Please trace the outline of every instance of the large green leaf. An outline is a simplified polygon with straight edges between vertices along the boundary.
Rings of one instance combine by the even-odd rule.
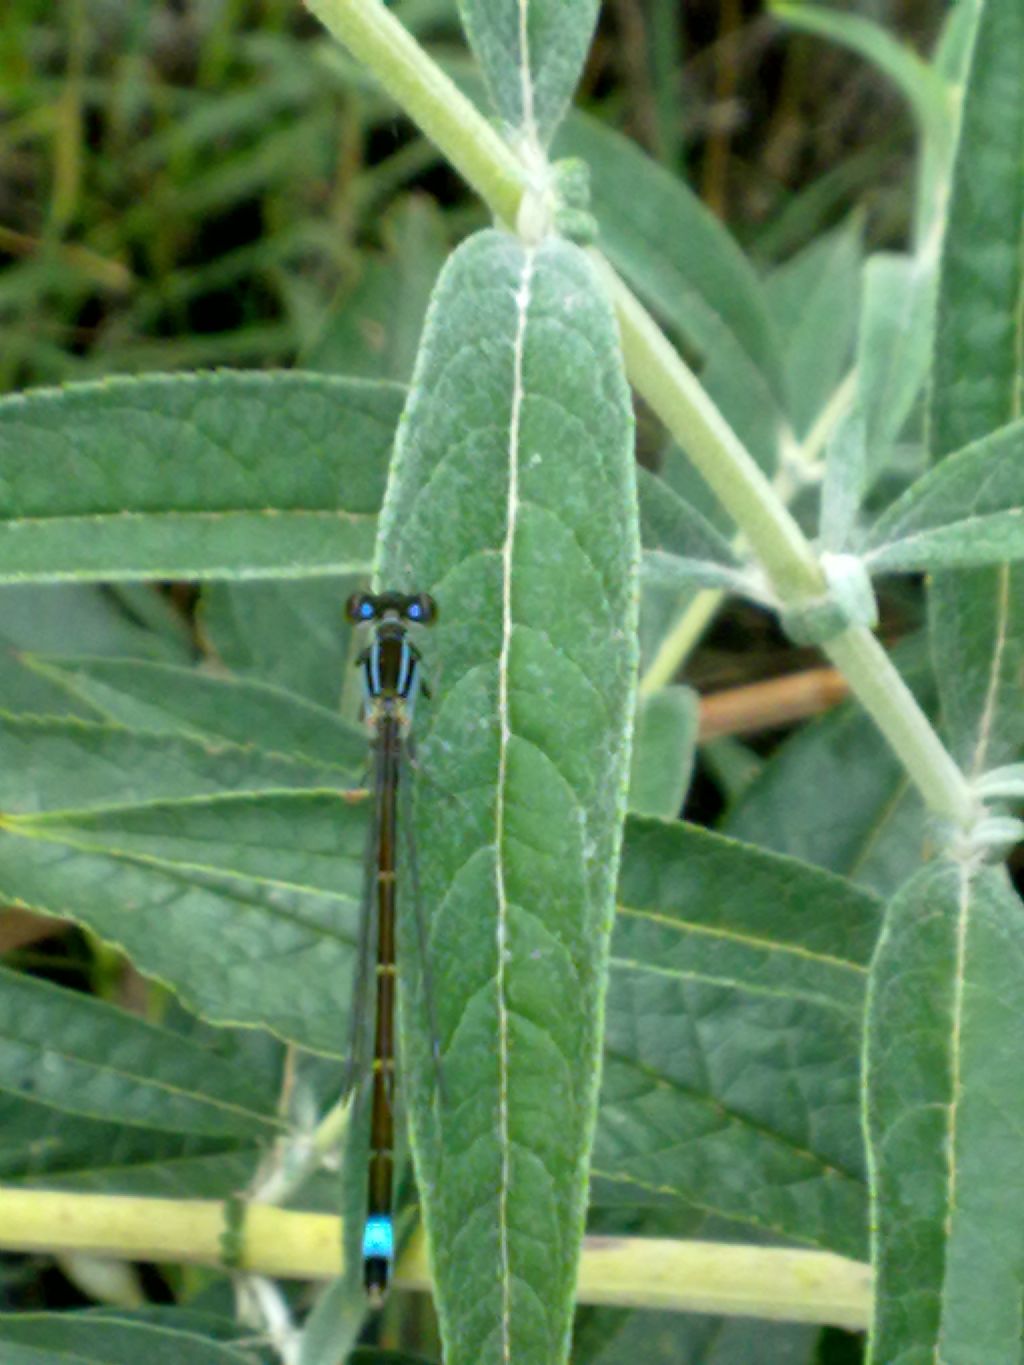
[[[225,1197],[245,1184],[255,1166],[255,1144],[172,1134],[162,1135],[146,1129],[71,1115],[21,1096],[0,1093],[0,1175],[5,1183],[81,1189],[98,1192],[205,1197]],[[230,1161],[230,1173],[222,1178],[214,1174]],[[189,1173],[183,1181],[177,1177],[183,1172]]]
[[[252,1357],[243,1347],[215,1341],[192,1332],[175,1330],[97,1314],[77,1312],[64,1314],[38,1313],[0,1316],[0,1337],[5,1365],[82,1365],[136,1365],[143,1359],[150,1365],[220,1365],[252,1365]]]
[[[342,778],[357,781],[366,768],[366,736],[341,720],[337,714],[286,691],[255,682],[215,677],[190,669],[124,659],[66,658],[29,658],[28,663],[42,675],[64,685],[69,693],[107,720],[127,728],[171,735],[186,735],[202,741],[254,746],[298,762],[308,762],[318,769],[337,768]]]
[[[1024,254],[1021,250],[1021,224],[1024,219],[1024,82],[1024,11],[1015,0],[986,0],[980,14],[967,83],[941,269],[933,391],[929,426],[933,457],[940,459],[1024,418],[1024,348],[1019,337],[1024,312]],[[930,601],[932,636],[947,728],[957,757],[974,772],[1015,758],[1022,738],[1019,677],[1024,639],[1024,571],[1004,565],[970,574],[936,574]],[[998,478],[997,467],[1012,466],[1004,451],[992,454],[983,482]],[[948,668],[949,657],[957,658],[958,667]],[[998,534],[1009,539],[1005,524]]]
[[[1020,983],[1024,969],[1024,932],[1019,902],[1002,871],[936,863],[922,870],[890,904],[871,979],[866,1059],[868,1133],[873,1155],[875,1258],[879,1285],[870,1358],[877,1362],[942,1360],[946,1365],[1018,1365],[1024,1328],[1021,1287],[1024,1277],[1024,1191],[1019,1176],[1024,1129],[1024,1095],[1018,1081],[1024,1046],[1024,1015],[1020,1007]]]
[[[459,0],[459,6],[471,45],[483,71],[494,106],[513,143],[545,147],[555,131],[575,90],[597,17],[598,0]]]
[[[185,1039],[82,994],[61,989],[26,975],[0,970],[0,1089],[26,1095],[71,1113],[164,1131],[212,1136],[271,1136],[275,1127],[273,1097],[263,1096],[225,1061]]]
[[[630,818],[624,843],[608,1011],[606,1067],[594,1164],[597,1198],[654,1203],[673,1198],[777,1234],[857,1256],[865,1251],[865,1198],[859,1125],[859,1037],[866,968],[877,934],[879,907],[874,897],[824,872],[685,825]]]
[[[821,1334],[819,1328],[739,1318],[725,1319],[698,1314],[633,1312],[616,1333],[606,1329],[605,1340],[593,1350],[578,1356],[579,1365],[635,1365],[640,1360],[646,1365],[754,1365],[818,1365],[816,1344]]]
[[[348,625],[343,618],[344,602],[357,585],[357,579],[330,577],[299,581],[216,582],[204,585],[198,617],[213,654],[235,673],[250,676],[298,694],[332,710],[336,709],[343,689],[351,639]]]
[[[151,578],[291,576],[359,571],[368,565],[402,391],[399,387],[298,374],[223,373],[108,381],[0,400],[0,581]]]
[[[867,561],[872,571],[925,570],[956,566],[973,566],[1024,559],[1024,421],[1016,420],[942,460],[918,480],[881,516],[870,533]]]
[[[420,752],[427,781],[419,784],[420,876],[427,909],[445,1091],[435,1128],[430,1058],[415,1030],[406,1028],[406,1047],[416,1061],[412,1121],[449,1365],[515,1360],[555,1365],[567,1349],[600,1051],[603,987],[633,706],[637,548],[631,413],[612,314],[581,251],[557,240],[529,249],[501,233],[486,232],[459,248],[438,284],[400,436],[383,524],[382,582],[435,593],[441,614],[428,648],[433,698]]]
[[[6,812],[0,825],[0,891],[8,902],[75,918],[127,951],[142,970],[170,983],[184,999],[213,1021],[259,1024],[307,1046],[336,1054],[344,1048],[354,911],[362,878],[363,811],[344,797],[339,770],[236,745],[80,723],[7,718],[0,727],[0,802]]]

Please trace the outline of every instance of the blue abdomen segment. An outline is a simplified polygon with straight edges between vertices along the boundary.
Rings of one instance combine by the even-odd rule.
[[[385,1215],[371,1215],[366,1221],[363,1234],[362,1255],[364,1260],[383,1259],[390,1264],[394,1257],[394,1236],[392,1217]]]
[[[394,1236],[392,1220],[389,1215],[371,1214],[365,1222],[363,1236],[363,1275],[364,1287],[372,1307],[379,1308],[387,1293],[391,1278],[394,1253]]]

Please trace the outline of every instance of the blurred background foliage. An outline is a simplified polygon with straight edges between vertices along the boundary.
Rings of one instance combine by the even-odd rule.
[[[429,287],[447,249],[483,220],[481,210],[437,156],[293,0],[7,0],[0,42],[0,392],[121,372],[220,366],[301,366],[400,379],[408,374]],[[607,0],[578,102],[688,180],[764,268],[783,260],[859,207],[869,248],[902,242],[911,212],[913,140],[910,119],[895,89],[862,59],[819,38],[787,31],[750,0]],[[451,69],[466,68],[454,0],[397,0],[394,12]],[[930,49],[946,7],[941,0],[859,0],[841,7],[879,21],[924,53]]]

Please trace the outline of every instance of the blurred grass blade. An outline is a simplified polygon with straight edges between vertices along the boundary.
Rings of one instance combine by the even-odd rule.
[[[875,1263],[878,1286],[870,1359],[876,1362],[933,1358],[951,1365],[1017,1365],[1021,1349],[1021,1285],[1024,1281],[1024,1195],[1019,1178],[1024,1122],[1024,1097],[1019,1082],[1024,1033],[1020,986],[1024,973],[1024,932],[1020,904],[1003,871],[934,864],[922,870],[890,903],[869,987],[866,1116],[874,1168]]]
[[[470,44],[481,66],[494,107],[512,142],[546,148],[572,97],[588,50],[598,10],[597,0],[459,0],[459,7]]]
[[[291,576],[365,570],[371,558],[376,514],[383,494],[387,462],[403,393],[399,387],[290,374],[220,374],[107,381],[0,400],[0,470],[4,480],[0,507],[0,581],[159,578]]]
[[[432,1108],[432,1067],[422,1037],[406,1027],[406,1051],[416,1058],[412,1121],[448,1365],[481,1365],[515,1358],[517,1365],[557,1365],[567,1351],[599,1068],[603,991],[635,684],[636,532],[631,413],[614,320],[583,252],[556,239],[530,249],[501,233],[485,231],[460,247],[436,288],[400,438],[382,528],[381,582],[432,592],[441,604],[439,621],[426,645],[433,698],[421,747],[418,823],[423,897],[431,914],[432,969],[446,1089],[438,1126]],[[416,956],[412,932],[404,962]]]
[[[937,71],[876,22],[861,15],[845,13],[818,3],[796,3],[792,0],[770,0],[770,11],[793,27],[831,39],[858,53],[893,81],[910,105],[923,136],[939,147],[949,147],[953,129],[952,104],[943,81]]]

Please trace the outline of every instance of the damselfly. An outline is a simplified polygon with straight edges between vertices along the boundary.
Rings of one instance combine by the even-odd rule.
[[[388,1288],[394,1257],[393,1195],[395,1128],[396,875],[399,778],[416,698],[421,687],[420,655],[408,635],[408,625],[431,625],[438,612],[431,596],[386,592],[378,594],[356,593],[347,601],[346,614],[351,621],[373,625],[373,639],[359,657],[364,689],[363,716],[371,736],[374,759],[373,857],[367,861],[372,885],[363,905],[367,923],[363,936],[369,936],[369,918],[376,910],[376,978],[373,1065],[370,1105],[370,1144],[366,1216],[362,1240],[363,1282],[372,1304],[380,1304]]]

